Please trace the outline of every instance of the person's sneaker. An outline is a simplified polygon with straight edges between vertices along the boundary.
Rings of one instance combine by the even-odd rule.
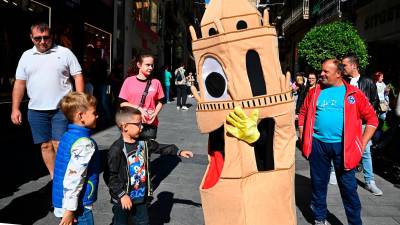
[[[334,185],[338,184],[337,183],[336,175],[335,172],[331,172],[330,175],[330,177],[329,184]]]
[[[182,109],[178,106],[176,107],[178,111],[179,110]]]
[[[188,107],[184,106],[183,105],[181,109],[184,110],[188,110]]]
[[[375,181],[369,181],[371,182],[366,184],[366,189],[372,193],[373,195],[377,196],[381,196],[383,194],[382,190],[381,190],[376,186]]]
[[[327,225],[327,224],[326,220],[320,221],[315,220],[315,223],[313,224],[318,225]]]

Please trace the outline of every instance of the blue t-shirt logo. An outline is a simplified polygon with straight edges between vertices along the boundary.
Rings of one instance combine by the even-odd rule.
[[[344,85],[339,86],[335,86],[323,89],[322,89],[317,101],[315,117],[314,132],[313,137],[323,142],[328,143],[337,143],[342,141],[344,114],[344,104],[346,100],[345,95],[346,90]],[[354,96],[349,96],[352,98],[346,98],[350,103],[350,101],[355,102]]]
[[[348,100],[349,104],[354,104],[355,102],[355,98],[352,96],[348,96]]]

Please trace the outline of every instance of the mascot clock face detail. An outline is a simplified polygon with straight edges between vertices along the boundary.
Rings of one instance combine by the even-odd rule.
[[[263,16],[246,0],[212,0],[206,10],[201,22],[201,38],[198,38],[193,27],[190,27],[200,92],[191,87],[197,101],[196,117],[200,133],[209,133],[209,165],[201,183],[200,191],[206,225],[270,225],[296,225],[294,197],[294,159],[295,147],[294,104],[290,84],[290,74],[282,75],[278,53],[276,30],[269,23],[267,10]]]

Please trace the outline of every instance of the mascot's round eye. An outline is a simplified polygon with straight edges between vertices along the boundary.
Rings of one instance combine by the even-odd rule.
[[[202,81],[204,85],[205,89],[205,98],[210,101],[215,100],[225,100],[229,99],[227,92],[227,81],[226,76],[220,63],[215,59],[211,57],[207,57],[204,61],[202,68]]]
[[[226,84],[225,80],[222,75],[216,72],[211,72],[207,77],[205,81],[205,85],[208,92],[212,97],[217,98],[221,97],[224,93]]]

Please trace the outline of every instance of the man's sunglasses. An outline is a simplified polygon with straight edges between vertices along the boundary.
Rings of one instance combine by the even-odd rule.
[[[32,37],[32,38],[34,41],[39,42],[42,40],[45,41],[47,41],[52,37],[48,36],[35,36],[37,37]]]

